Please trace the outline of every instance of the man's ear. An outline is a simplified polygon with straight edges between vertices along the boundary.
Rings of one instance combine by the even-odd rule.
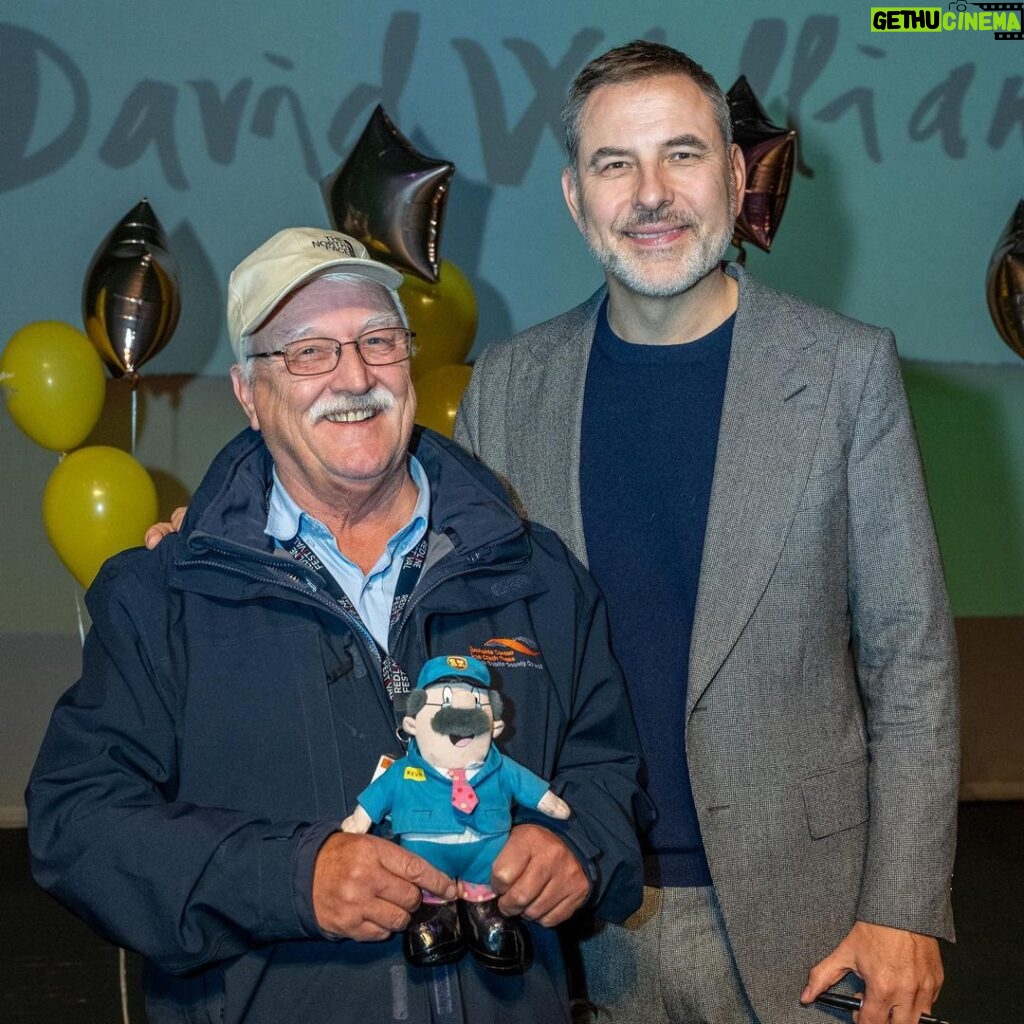
[[[413,737],[416,733],[416,722],[413,716],[406,715],[402,721],[402,730],[408,735]]]
[[[737,216],[742,206],[745,193],[746,173],[746,162],[742,149],[737,144],[733,143],[730,148],[729,157],[729,173],[732,178],[736,196]]]
[[[579,203],[579,191],[578,180],[572,173],[571,168],[567,167],[563,169],[561,180],[564,199],[571,215],[578,229],[582,230],[580,226]]]
[[[239,364],[235,364],[230,367],[233,389],[236,397],[249,419],[252,429],[259,431],[260,427],[252,395],[252,388],[250,380],[245,377]]]
[[[502,719],[495,719],[492,724],[492,739],[496,739],[500,736],[504,729],[505,724]]]

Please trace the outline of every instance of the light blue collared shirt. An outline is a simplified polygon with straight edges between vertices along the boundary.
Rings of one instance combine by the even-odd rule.
[[[331,531],[318,520],[300,508],[281,483],[274,469],[267,524],[264,532],[283,545],[298,536],[317,556],[351,601],[363,623],[383,649],[387,651],[390,617],[394,594],[405,556],[419,543],[427,530],[430,504],[430,489],[426,474],[418,460],[410,454],[408,463],[410,475],[418,490],[418,497],[409,522],[390,538],[381,556],[367,574],[341,552]]]

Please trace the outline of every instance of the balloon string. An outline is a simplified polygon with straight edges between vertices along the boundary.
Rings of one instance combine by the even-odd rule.
[[[122,1019],[123,1024],[130,1024],[128,1005],[127,969],[125,948],[119,947],[118,951],[119,975],[119,984],[121,1001]]]
[[[85,629],[77,585],[74,589],[75,606],[80,644],[84,649],[85,639]],[[67,453],[61,451],[58,458],[58,465],[65,459]]]
[[[79,636],[81,645],[84,647],[85,641],[85,630],[81,607],[79,599],[79,594],[77,588],[75,590],[75,603]]]
[[[131,453],[134,457],[136,448],[137,422],[137,390],[133,387],[131,393]]]
[[[130,1024],[128,997],[127,970],[126,953],[123,947],[118,948],[118,972],[119,990],[121,1006],[122,1024]],[[83,648],[85,643],[85,629],[79,595],[76,587],[75,592],[75,604],[80,641]]]

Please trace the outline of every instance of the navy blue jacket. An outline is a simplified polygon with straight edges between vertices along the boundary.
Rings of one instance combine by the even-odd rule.
[[[132,550],[109,561],[86,596],[93,624],[83,651],[83,675],[55,710],[28,788],[29,838],[36,880],[98,931],[146,957],[145,987],[150,1021],[284,1022],[428,1020],[431,971],[405,967],[398,936],[379,944],[328,940],[317,927],[311,901],[312,866],[319,846],[355,804],[381,754],[401,756],[396,714],[383,687],[379,657],[368,635],[329,597],[318,574],[278,552],[264,533],[272,462],[259,434],[245,430],[218,455],[192,501],[183,528],[152,551]],[[638,746],[621,678],[609,652],[604,609],[593,582],[550,531],[519,521],[496,479],[448,440],[424,431],[412,444],[431,482],[430,546],[420,580],[391,638],[391,650],[412,679],[431,655],[469,653],[491,664],[507,710],[503,750],[546,779],[574,810],[566,823],[520,808],[516,819],[534,821],[562,834],[593,880],[592,904],[600,915],[621,921],[640,903],[642,874],[634,825],[647,806],[637,784]],[[466,958],[458,965],[458,981],[466,1019],[501,1022],[566,1019],[564,966],[554,933],[533,925],[534,963],[522,977],[495,976]]]

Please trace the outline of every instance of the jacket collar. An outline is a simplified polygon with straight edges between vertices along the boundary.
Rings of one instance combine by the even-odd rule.
[[[223,576],[217,568],[227,559],[235,570],[245,568],[250,583],[238,582],[241,588],[256,583],[279,583],[286,579],[311,593],[318,588],[309,571],[275,549],[273,539],[264,533],[273,459],[259,433],[246,428],[217,455],[191,501],[180,533],[168,541],[173,544],[174,585],[187,589],[205,589],[202,573],[182,571],[203,566],[217,573],[218,581],[209,585],[223,591]],[[461,558],[483,564],[527,559],[530,545],[522,524],[497,478],[454,443],[432,431],[416,429],[410,447],[428,475],[431,491],[430,532],[439,535],[447,549]]]
[[[417,429],[409,448],[425,469],[431,489],[430,529],[449,536],[457,552],[465,554],[521,536],[524,529],[504,490],[493,475],[458,446],[432,431]],[[212,537],[264,553],[273,553],[273,540],[265,534],[269,495],[272,479],[272,458],[260,434],[248,428],[234,438],[216,457],[191,501],[181,532],[191,553],[203,553]]]

